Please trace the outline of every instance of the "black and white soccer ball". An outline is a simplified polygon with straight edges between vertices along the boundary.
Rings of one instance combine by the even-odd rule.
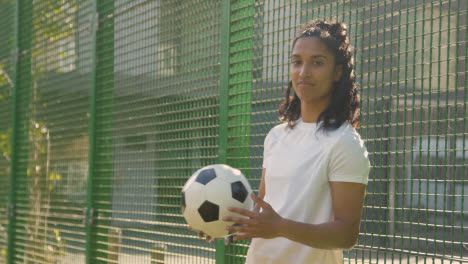
[[[188,180],[184,186],[182,192],[182,212],[185,219],[189,225],[195,230],[201,231],[214,238],[220,238],[230,234],[224,227],[233,223],[221,221],[223,216],[241,216],[226,209],[229,207],[237,207],[252,210],[253,206],[253,201],[250,195],[252,192],[250,184],[245,177],[239,170],[223,164],[217,164],[204,167],[195,172]]]

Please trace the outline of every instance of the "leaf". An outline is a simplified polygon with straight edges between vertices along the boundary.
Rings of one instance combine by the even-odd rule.
[[[49,179],[52,181],[60,181],[62,179],[61,175],[55,172],[53,172],[49,174]]]

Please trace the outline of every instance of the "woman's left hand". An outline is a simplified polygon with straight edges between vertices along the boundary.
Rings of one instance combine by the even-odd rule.
[[[229,216],[223,217],[222,220],[228,222],[232,222],[241,225],[233,226],[226,226],[226,230],[228,230],[237,233],[233,240],[239,240],[258,237],[268,239],[280,236],[281,224],[283,222],[283,218],[267,203],[262,199],[252,193],[251,196],[256,205],[252,211],[234,207],[227,208],[230,211],[248,217],[248,218]]]

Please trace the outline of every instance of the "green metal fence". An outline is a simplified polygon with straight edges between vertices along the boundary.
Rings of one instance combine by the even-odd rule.
[[[468,263],[467,201],[468,189],[465,185],[467,158],[468,6],[465,0],[343,0],[339,1],[169,0],[0,0],[0,175],[0,263],[243,263],[248,241],[226,245],[221,241],[208,244],[189,231],[180,213],[180,191],[187,178],[200,167],[216,163],[225,163],[240,169],[257,190],[260,178],[264,136],[277,122],[277,109],[283,97],[288,78],[289,44],[298,26],[314,18],[337,19],[348,24],[355,52],[355,72],[361,92],[361,135],[365,139],[372,165],[359,241],[354,249],[345,253],[345,263]]]

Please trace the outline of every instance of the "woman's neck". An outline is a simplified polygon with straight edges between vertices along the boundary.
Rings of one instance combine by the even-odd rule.
[[[311,103],[306,103],[302,101],[301,102],[301,113],[302,121],[306,123],[316,123],[318,118],[321,113],[325,110],[329,103],[323,101]]]

